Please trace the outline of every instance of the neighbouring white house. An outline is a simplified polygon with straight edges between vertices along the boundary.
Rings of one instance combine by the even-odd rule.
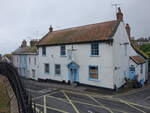
[[[36,76],[35,76],[37,73],[37,50],[36,46],[35,46],[38,41],[36,40],[31,40],[30,42],[30,46],[27,46],[27,44],[26,40],[23,40],[23,41],[20,47],[12,53],[13,57],[12,60],[13,58],[13,63],[14,65],[17,69],[20,75],[24,77],[29,78],[36,79]]]
[[[37,61],[37,65],[33,65],[26,63],[28,68],[30,65],[32,69],[34,66],[36,70],[36,79],[48,79],[58,81],[63,81],[71,83],[77,83],[84,84],[112,89],[119,88],[126,83],[126,79],[136,79],[143,85],[147,79],[148,75],[148,58],[143,52],[138,49],[130,37],[130,29],[129,25],[124,23],[123,18],[123,14],[119,7],[116,16],[118,16],[116,20],[88,25],[61,30],[53,31],[52,27],[49,28],[49,32],[37,43],[38,55],[36,51],[35,56],[38,60]],[[21,54],[13,54],[14,58],[14,63],[19,70],[20,64],[17,64],[17,56],[19,59]],[[23,62],[28,62],[28,58],[27,59]],[[32,56],[27,54],[27,56]]]

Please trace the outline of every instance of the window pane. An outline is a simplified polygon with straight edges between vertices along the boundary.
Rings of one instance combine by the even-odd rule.
[[[98,75],[95,73],[94,73],[90,75],[90,78],[97,79],[98,79]]]
[[[45,73],[49,73],[49,64],[45,64]]]
[[[91,55],[99,55],[99,44],[97,43],[92,43],[91,46]]]
[[[61,74],[61,66],[58,64],[56,64],[55,67],[55,74]]]
[[[61,53],[59,54],[63,55],[66,55],[66,49],[65,45],[62,45],[61,48]]]
[[[98,67],[96,66],[90,66],[89,69],[89,77],[93,79],[98,79]]]
[[[42,47],[42,55],[46,55],[46,47]]]

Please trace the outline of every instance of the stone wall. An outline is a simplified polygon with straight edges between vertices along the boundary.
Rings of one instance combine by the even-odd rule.
[[[19,113],[18,107],[18,103],[16,97],[12,88],[8,80],[5,76],[1,76],[0,74],[0,84],[3,88],[4,89],[0,89],[0,92],[4,94],[5,93],[6,94],[5,97],[8,97],[7,101],[8,99],[7,111],[3,112],[6,113],[7,113],[9,109],[9,113]]]

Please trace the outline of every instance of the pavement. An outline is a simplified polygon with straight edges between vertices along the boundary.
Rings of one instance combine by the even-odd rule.
[[[25,85],[26,89],[30,95],[32,95],[33,102],[33,106],[38,113],[150,113],[150,86],[129,92],[128,92],[121,94],[110,94],[106,95],[105,93],[94,93],[86,91],[86,87],[77,87],[66,85],[60,85],[62,84],[57,85],[45,83],[41,83],[36,81],[28,80],[23,80]]]

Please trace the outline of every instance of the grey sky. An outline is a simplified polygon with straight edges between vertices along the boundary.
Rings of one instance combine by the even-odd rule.
[[[40,38],[45,34],[48,32],[49,25],[53,25],[55,30],[58,29],[62,29],[71,27],[84,25],[89,24],[106,21],[113,20],[115,19],[115,8],[110,5],[115,2],[120,3],[121,3],[122,12],[123,10],[124,14],[124,19],[126,23],[129,23],[132,29],[132,35],[136,37],[140,37],[142,36],[146,37],[150,36],[150,26],[149,22],[150,18],[149,13],[150,9],[149,4],[150,6],[150,0],[0,0],[0,53],[4,54],[5,53],[9,53],[13,51],[20,46],[20,44],[23,39],[27,39],[27,40],[35,38]]]

